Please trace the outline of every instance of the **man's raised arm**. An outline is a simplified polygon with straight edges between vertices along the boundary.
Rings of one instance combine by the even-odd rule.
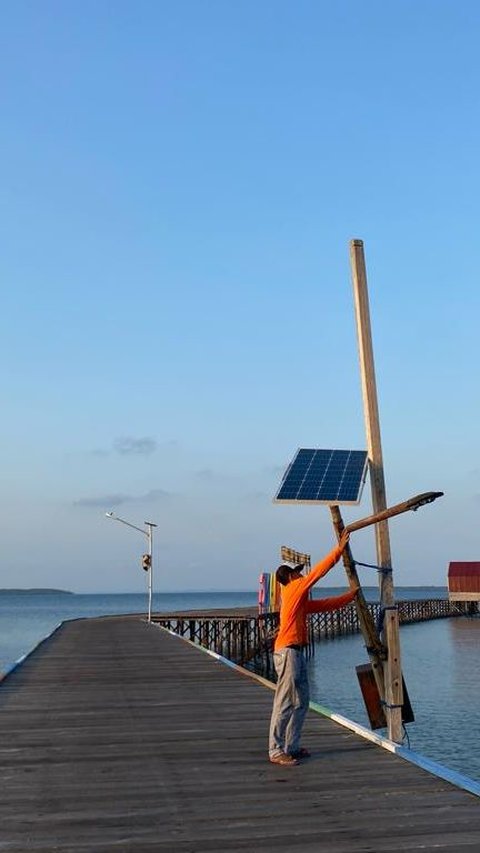
[[[330,553],[314,566],[307,576],[304,579],[304,588],[309,589],[333,567],[337,563],[349,541],[350,535],[348,531],[344,530],[339,541],[338,545],[334,547]]]

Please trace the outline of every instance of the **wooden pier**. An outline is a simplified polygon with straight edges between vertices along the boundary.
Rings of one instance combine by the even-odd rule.
[[[269,764],[266,751],[272,691],[257,679],[226,665],[199,648],[138,617],[126,616],[66,622],[0,684],[1,761],[0,849],[9,853],[87,853],[148,853],[212,853],[216,851],[249,851],[253,853],[353,853],[433,850],[445,853],[477,853],[480,843],[480,811],[478,798],[374,745],[337,724],[310,711],[306,720],[304,742],[313,752],[312,758],[291,769]]]
[[[161,613],[153,617],[158,624],[193,642],[197,643],[242,665],[254,662],[257,670],[269,675],[274,671],[271,656],[271,639],[278,625],[278,612],[259,615],[256,608],[242,608],[202,611],[187,611],[175,613]],[[428,599],[402,600],[398,602],[399,622],[403,625],[443,618],[452,618],[478,613],[478,604],[465,602],[460,604],[444,599]],[[358,613],[353,604],[340,610],[310,615],[309,620],[311,642],[360,632]],[[367,606],[375,623],[380,621],[382,608],[378,602],[368,602]]]

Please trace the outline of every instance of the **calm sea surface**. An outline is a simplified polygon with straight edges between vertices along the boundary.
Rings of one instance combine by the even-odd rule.
[[[480,730],[480,618],[445,619],[401,627],[401,641],[403,670],[416,721],[407,726],[411,748],[457,771],[480,781],[480,756],[476,748]],[[34,594],[0,593],[0,672],[5,671],[65,619],[124,613],[145,613],[146,598],[145,594],[124,594],[60,595],[56,593]],[[317,643],[314,658],[309,662],[312,700],[369,727],[355,671],[357,665],[369,660],[360,634]],[[256,593],[206,592],[157,594],[153,598],[154,612],[256,605]],[[397,599],[446,597],[446,588],[434,587],[396,589]],[[367,588],[365,592],[369,601],[378,599],[377,589]],[[321,595],[337,594],[337,589],[321,588]]]

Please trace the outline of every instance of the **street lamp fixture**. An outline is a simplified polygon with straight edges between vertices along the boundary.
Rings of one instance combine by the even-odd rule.
[[[151,522],[144,522],[146,529],[141,528],[121,518],[112,512],[105,512],[106,517],[119,522],[140,532],[147,538],[148,544],[148,552],[144,557],[142,563],[143,567],[148,573],[148,612],[147,619],[149,623],[151,622],[152,604],[152,584],[153,562],[153,528],[158,526]]]

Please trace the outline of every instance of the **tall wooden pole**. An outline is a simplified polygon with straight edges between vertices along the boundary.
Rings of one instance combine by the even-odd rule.
[[[387,508],[378,405],[371,331],[366,270],[363,241],[355,239],[350,242],[350,251],[362,388],[373,507],[374,513],[381,512]],[[388,654],[385,670],[385,709],[390,740],[398,743],[402,742],[402,716],[403,694],[400,651],[398,610],[395,604],[388,520],[375,524],[377,560],[380,569],[380,600],[385,612],[384,639]]]

